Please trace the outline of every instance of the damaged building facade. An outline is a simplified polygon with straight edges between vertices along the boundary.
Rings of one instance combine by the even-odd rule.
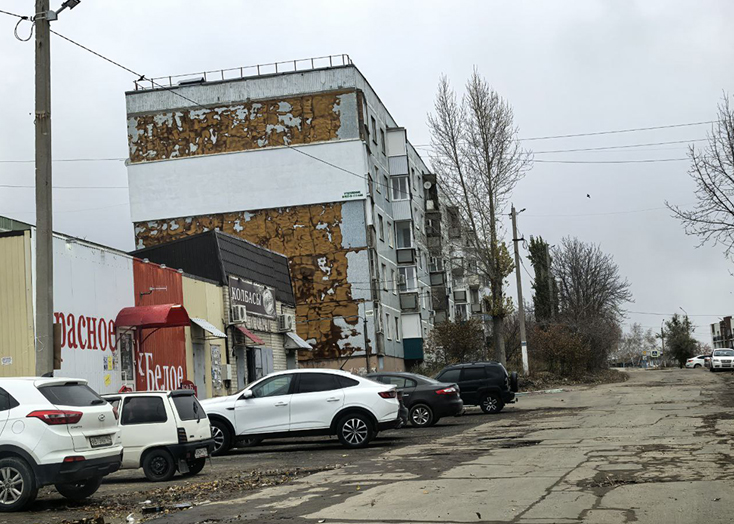
[[[294,290],[297,334],[314,348],[299,353],[300,366],[339,367],[348,359],[344,369],[405,369],[423,359],[423,342],[432,326],[437,305],[446,319],[454,315],[449,304],[451,289],[443,264],[432,256],[426,226],[438,202],[428,203],[437,181],[371,86],[346,56],[340,65],[320,67],[318,61],[304,70],[253,75],[211,80],[211,75],[189,77],[160,87],[161,82],[126,93],[129,151],[128,171],[131,211],[138,250],[216,229],[287,256]]]

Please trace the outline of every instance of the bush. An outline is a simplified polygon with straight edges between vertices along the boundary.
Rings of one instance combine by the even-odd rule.
[[[556,374],[574,379],[581,377],[587,372],[592,355],[589,345],[585,342],[583,337],[566,326],[559,324],[552,324],[543,328],[537,327],[532,331],[533,363],[533,368],[537,370],[543,369]]]

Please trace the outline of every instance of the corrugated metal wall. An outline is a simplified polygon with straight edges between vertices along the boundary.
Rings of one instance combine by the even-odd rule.
[[[142,330],[142,337],[144,341],[141,352],[138,348],[136,367],[136,390],[153,390],[176,389],[187,376],[185,327],[161,328],[151,334],[151,330]],[[135,259],[133,266],[136,306],[166,304],[183,304],[182,275],[177,271]]]
[[[26,231],[19,235],[0,237],[0,376],[22,376],[35,375],[35,363],[31,266],[30,232]]]

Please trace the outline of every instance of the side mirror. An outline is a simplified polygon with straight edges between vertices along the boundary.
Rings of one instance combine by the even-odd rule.
[[[253,391],[248,389],[244,391],[241,397],[243,399],[248,399],[253,398],[254,394],[253,396]]]

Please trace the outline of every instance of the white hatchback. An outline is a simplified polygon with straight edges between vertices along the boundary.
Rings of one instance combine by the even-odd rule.
[[[96,492],[104,476],[119,469],[121,463],[122,447],[120,443],[115,415],[111,406],[106,402],[81,379],[28,377],[30,378],[0,378],[0,446],[3,452],[0,457],[0,511],[14,511],[22,509],[35,500],[39,487],[53,484],[61,495],[76,500],[87,498]]]
[[[223,454],[232,447],[255,444],[265,438],[319,435],[336,435],[343,446],[352,448],[365,447],[379,431],[398,427],[401,421],[398,416],[400,406],[395,385],[382,384],[343,371],[322,369],[301,369],[273,373],[253,383],[235,395],[203,400],[201,402],[211,421],[213,437],[215,442],[214,455]]]

